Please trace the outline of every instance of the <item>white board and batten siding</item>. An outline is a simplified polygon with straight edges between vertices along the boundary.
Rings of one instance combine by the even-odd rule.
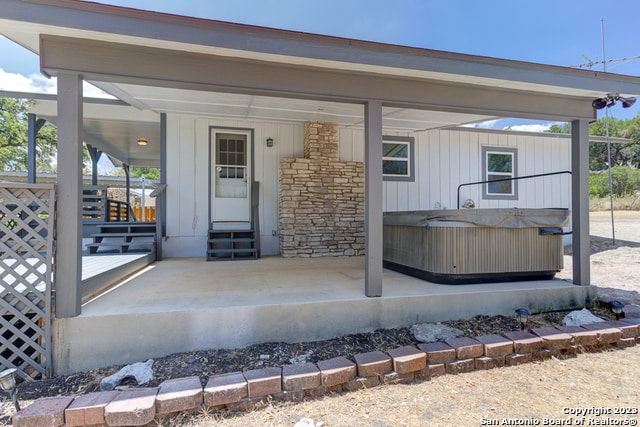
[[[277,123],[169,114],[167,120],[167,220],[166,233],[167,239],[163,244],[164,257],[204,257],[209,223],[210,189],[209,185],[210,139],[210,128],[217,128],[232,130],[252,130],[254,163],[253,179],[260,183],[259,217],[261,232],[261,243],[262,255],[279,254],[278,231],[278,170],[281,157],[303,157],[303,123]],[[266,147],[266,138],[273,138],[274,147]]]
[[[485,180],[482,167],[482,147],[517,148],[517,176],[533,175],[570,170],[570,137],[555,134],[496,131],[481,129],[455,129],[433,130],[413,133],[385,131],[385,135],[415,137],[415,180],[410,182],[402,181],[384,181],[383,186],[383,211],[427,210],[434,209],[438,206],[455,210],[457,201],[457,187],[461,184]],[[461,204],[471,197],[477,208],[569,208],[571,201],[571,179],[569,174],[518,181],[518,198],[514,200],[485,200],[482,196],[482,185],[463,187],[460,194]],[[362,129],[347,128],[340,131],[340,159],[362,161],[364,157],[364,133]]]
[[[279,254],[278,232],[278,176],[280,160],[289,157],[303,157],[303,122],[266,122],[169,114],[167,118],[167,240],[163,243],[164,257],[203,257],[205,253],[209,216],[210,190],[209,186],[210,132],[211,127],[253,131],[254,180],[260,182],[260,211],[261,247],[263,255]],[[433,130],[414,133],[385,130],[385,135],[414,137],[415,180],[410,182],[398,181],[384,181],[383,190],[384,211],[429,210],[438,206],[456,209],[456,191],[459,184],[484,180],[482,168],[482,147],[517,148],[518,176],[570,170],[570,141],[568,137],[549,134],[502,132],[463,128],[447,130]],[[569,208],[571,202],[570,175],[558,176],[518,181],[518,200],[483,200],[481,186],[464,187],[461,192],[461,203],[471,197],[479,208]],[[364,161],[364,132],[361,127],[340,128],[340,161]],[[266,138],[274,139],[274,147],[266,147]]]
[[[516,148],[517,176],[535,175],[570,170],[570,138],[541,133],[491,132],[477,129],[463,130],[435,130],[416,133],[416,186],[404,183],[385,182],[385,211],[420,210],[434,209],[438,206],[455,210],[457,201],[457,187],[462,184],[486,180],[482,164],[482,147]],[[569,208],[571,201],[571,178],[569,174],[555,176],[517,180],[518,196],[516,200],[504,200],[484,199],[482,193],[482,185],[465,186],[460,189],[460,204],[471,198],[477,208]],[[407,203],[403,202],[408,198],[418,199]]]

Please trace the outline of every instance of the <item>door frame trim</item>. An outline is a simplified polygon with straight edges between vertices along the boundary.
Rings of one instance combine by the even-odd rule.
[[[213,201],[212,174],[212,165],[213,144],[215,141],[212,136],[217,132],[226,133],[248,134],[247,147],[250,151],[250,155],[247,160],[251,163],[248,167],[251,179],[248,188],[249,208],[251,209],[252,203],[252,198],[251,189],[254,178],[255,134],[255,128],[233,127],[219,126],[211,125],[208,129],[208,174],[208,229],[211,229],[212,223],[212,205]]]

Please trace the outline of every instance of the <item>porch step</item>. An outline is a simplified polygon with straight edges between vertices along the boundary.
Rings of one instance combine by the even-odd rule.
[[[153,232],[139,232],[135,233],[97,233],[90,235],[94,238],[101,238],[110,237],[125,236],[130,238],[137,237],[155,237],[155,233]]]
[[[256,246],[255,231],[251,229],[249,230],[209,230],[207,248],[207,261],[224,260],[235,260],[258,259],[258,251]]]
[[[155,236],[156,228],[156,222],[108,222],[106,223],[98,224],[97,227],[100,233],[153,233]]]
[[[93,242],[86,245],[89,254],[95,254],[99,253],[99,249],[105,249],[101,252],[110,252],[117,251],[118,253],[133,252],[151,252],[155,250],[156,223],[127,222],[111,222],[97,225],[99,232],[91,235]]]
[[[100,242],[89,243],[86,246],[90,254],[95,254],[99,253],[98,249],[103,248],[107,249],[101,252],[108,252],[117,251],[118,253],[137,252],[153,252],[155,249],[156,241],[138,241],[134,240],[126,241],[118,241],[104,240]]]

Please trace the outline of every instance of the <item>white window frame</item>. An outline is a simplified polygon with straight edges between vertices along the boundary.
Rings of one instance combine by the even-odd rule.
[[[399,157],[387,157],[383,156],[382,161],[396,161],[400,162],[407,161],[407,174],[385,174],[383,170],[383,181],[415,181],[414,154],[414,137],[394,136],[382,136],[383,143],[399,144],[403,144],[407,146],[407,158]]]
[[[482,147],[482,167],[484,180],[489,181],[491,176],[501,176],[505,178],[513,178],[517,177],[517,166],[518,162],[517,155],[517,148],[491,147]],[[512,168],[511,172],[490,172],[488,169],[489,161],[489,157],[491,154],[502,155],[511,155],[512,159]],[[483,199],[510,200],[518,200],[518,180],[511,180],[511,193],[493,193],[489,191],[489,183],[483,184]]]

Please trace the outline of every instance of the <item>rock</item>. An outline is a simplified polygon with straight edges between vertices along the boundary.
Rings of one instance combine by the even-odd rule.
[[[443,341],[450,338],[454,338],[465,335],[462,331],[458,329],[449,327],[441,324],[424,323],[413,325],[410,329],[416,340],[427,343],[428,342],[432,342]]]
[[[577,311],[573,311],[566,316],[565,317],[562,322],[564,326],[577,326],[599,322],[604,320],[592,314],[588,309],[584,308],[584,309]]]
[[[300,364],[308,362],[308,360],[313,356],[313,352],[314,351],[310,350],[302,354],[297,355],[291,358],[290,357],[289,363],[292,364]]]
[[[138,385],[142,385],[147,383],[153,379],[153,372],[152,367],[153,363],[153,359],[150,359],[145,362],[139,362],[125,366],[121,370],[114,374],[101,380],[100,387],[100,391],[107,391],[114,390],[120,383],[124,379],[128,377],[134,377],[136,380]]]

